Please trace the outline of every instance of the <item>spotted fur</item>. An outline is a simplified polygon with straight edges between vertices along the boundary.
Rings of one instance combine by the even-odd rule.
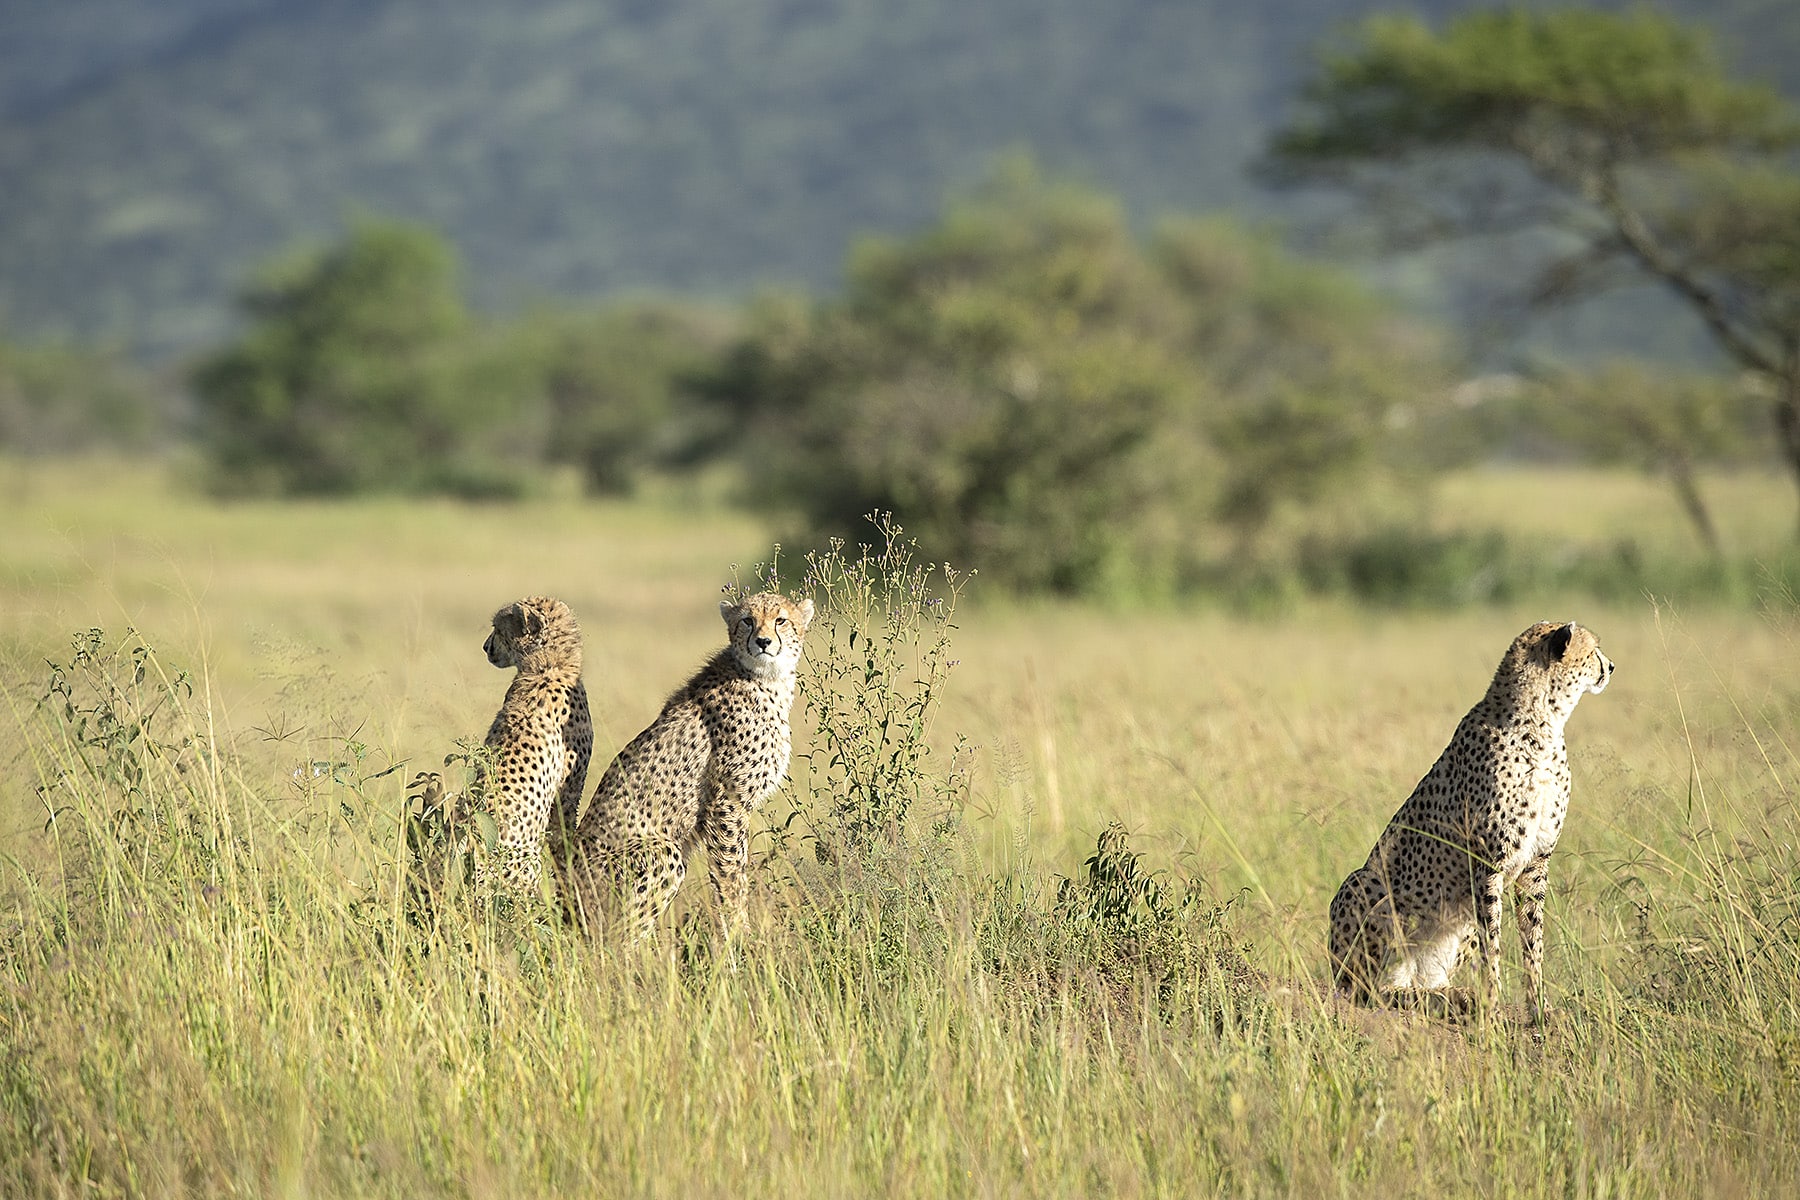
[[[740,921],[746,902],[749,816],[784,779],[791,748],[789,719],[802,640],[815,612],[812,602],[762,592],[738,603],[722,602],[720,611],[729,633],[728,645],[668,699],[657,719],[624,748],[603,775],[579,827],[564,893],[576,919],[591,929],[618,903],[634,938],[647,938],[685,878],[688,856],[696,845],[704,846],[722,923],[728,931]]]
[[[492,763],[476,793],[494,824],[494,854],[477,858],[477,885],[485,894],[497,884],[513,892],[534,891],[541,876],[543,848],[547,830],[556,842],[575,828],[590,759],[593,737],[588,700],[582,680],[582,634],[571,609],[561,600],[532,595],[496,612],[483,650],[494,667],[518,669],[484,740]]]
[[[1539,622],[1522,632],[1507,650],[1483,699],[1463,718],[1445,751],[1391,820],[1365,864],[1345,879],[1330,906],[1330,957],[1335,984],[1361,1003],[1445,1003],[1460,1008],[1498,1002],[1501,904],[1505,885],[1514,885],[1530,1011],[1536,1020],[1546,1011],[1542,980],[1543,909],[1549,857],[1560,835],[1571,791],[1564,728],[1582,694],[1604,690],[1615,669],[1590,631],[1574,623]],[[1479,998],[1449,990],[1449,978],[1471,943],[1480,951],[1484,988]]]

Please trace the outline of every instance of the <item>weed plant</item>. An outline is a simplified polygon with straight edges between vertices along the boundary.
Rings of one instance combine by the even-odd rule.
[[[931,769],[931,725],[954,665],[950,646],[957,603],[971,576],[949,565],[920,562],[915,544],[886,513],[869,516],[878,543],[860,543],[852,553],[842,539],[833,539],[827,551],[808,553],[799,592],[813,598],[819,613],[811,630],[799,694],[816,730],[812,747],[801,753],[809,802],[802,810],[822,860],[843,852],[866,855],[877,842],[901,840],[917,805],[928,804],[940,829],[953,820],[969,785],[966,743],[959,738],[943,772]]]

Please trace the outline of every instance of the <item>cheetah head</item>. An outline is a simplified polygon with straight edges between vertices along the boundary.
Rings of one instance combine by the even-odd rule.
[[[801,641],[814,616],[814,604],[809,598],[795,602],[775,593],[764,592],[749,597],[738,603],[722,600],[720,610],[729,632],[730,646],[740,664],[754,676],[771,679],[791,675],[797,666],[801,652]]]
[[[1502,674],[1511,676],[1529,690],[1545,692],[1552,708],[1566,713],[1573,708],[1583,694],[1602,692],[1610,681],[1615,668],[1613,662],[1600,650],[1597,639],[1591,631],[1573,622],[1546,622],[1535,623],[1517,637],[1502,664]]]
[[[531,596],[510,604],[495,613],[492,620],[492,631],[483,644],[487,658],[496,668],[521,667],[567,661],[580,662],[581,634],[572,611],[565,602],[549,597]]]

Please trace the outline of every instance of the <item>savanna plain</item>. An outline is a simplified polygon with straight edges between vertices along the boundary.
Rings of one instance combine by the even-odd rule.
[[[449,904],[424,922],[409,897],[407,838],[421,771],[459,783],[458,739],[480,738],[508,681],[480,653],[491,612],[525,593],[560,595],[582,620],[599,769],[718,644],[721,588],[758,580],[775,531],[714,501],[674,492],[616,505],[548,499],[506,506],[390,501],[216,504],[153,466],[7,463],[0,471],[0,1110],[0,1192],[19,1195],[1206,1195],[1776,1196],[1800,1189],[1800,876],[1794,789],[1800,769],[1800,611],[1789,594],[1729,603],[1534,595],[1459,611],[1370,609],[1313,599],[1250,614],[1212,603],[1112,609],[1005,601],[932,571],[918,587],[945,599],[810,635],[812,696],[847,695],[827,754],[812,700],[796,706],[793,779],[764,812],[749,925],[729,947],[709,937],[701,871],[648,951],[585,941],[542,910]],[[1569,722],[1574,801],[1551,871],[1546,976],[1555,1010],[1541,1029],[1525,1022],[1509,896],[1502,1010],[1466,1024],[1344,1008],[1325,987],[1325,906],[1481,692],[1512,635],[1547,616],[1593,628],[1620,673]],[[1681,518],[1653,484],[1628,474],[1488,470],[1446,480],[1440,510],[1503,516],[1511,538],[1614,526],[1677,545]],[[1781,544],[1792,503],[1781,479],[1712,480],[1724,532],[1740,545]],[[882,781],[880,821],[863,821],[846,788],[871,763]],[[805,564],[784,551],[779,582],[798,589]]]

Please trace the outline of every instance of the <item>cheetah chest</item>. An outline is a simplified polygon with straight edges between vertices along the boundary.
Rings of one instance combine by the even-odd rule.
[[[1503,877],[1514,880],[1537,856],[1548,854],[1557,843],[1566,813],[1569,791],[1567,768],[1558,754],[1550,753],[1531,763],[1511,778],[1503,778],[1495,800],[1498,811],[1494,814],[1493,827],[1497,844],[1495,858]]]
[[[714,783],[721,796],[755,807],[778,787],[785,776],[792,750],[786,709],[792,698],[778,690],[750,686],[734,691],[730,703],[719,705],[706,715],[715,742]]]

